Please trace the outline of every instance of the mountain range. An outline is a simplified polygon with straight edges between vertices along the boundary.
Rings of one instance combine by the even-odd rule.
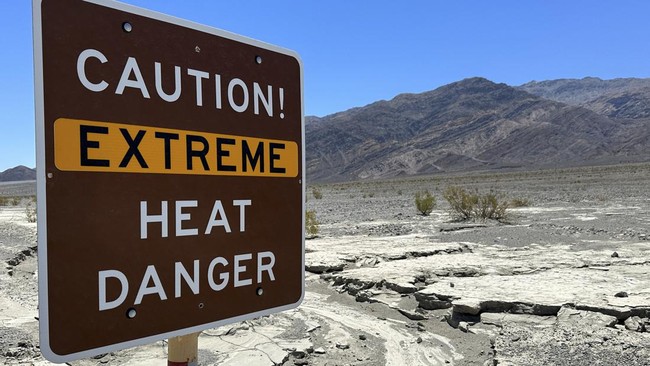
[[[321,182],[387,178],[444,172],[497,169],[521,169],[644,161],[650,160],[650,79],[624,79],[602,80],[597,78],[565,79],[529,83],[514,87],[477,77],[463,80],[420,94],[401,94],[388,101],[379,101],[366,106],[326,116],[306,118],[306,148],[307,176],[310,181]]]
[[[323,117],[307,116],[305,120],[307,178],[311,182],[325,182],[373,179],[474,170],[509,169],[528,169],[650,161],[650,79],[626,78],[607,80],[591,77],[580,79],[563,79],[531,82],[518,86],[495,83],[484,78],[476,77],[462,80],[420,94],[401,94],[388,101],[384,100]],[[0,173],[0,181],[36,180],[34,169],[19,166]]]
[[[36,173],[35,169],[32,169],[21,165],[13,168],[8,169],[0,173],[0,182],[19,181],[25,181],[36,180]]]

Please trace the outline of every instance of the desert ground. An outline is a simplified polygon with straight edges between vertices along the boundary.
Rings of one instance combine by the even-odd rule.
[[[650,163],[519,172],[451,174],[380,181],[308,186],[306,209],[314,211],[319,225],[318,234],[306,240],[306,297],[298,309],[202,332],[199,341],[199,364],[209,365],[650,365],[650,288]],[[27,197],[0,207],[0,261],[5,262],[0,273],[0,363],[48,365],[38,350],[36,224],[28,222],[26,212],[35,188],[34,182],[0,184],[0,197]],[[507,221],[453,221],[441,192],[451,184],[482,192],[500,192],[508,199],[527,203],[510,209]],[[167,359],[165,341],[146,346],[116,352],[69,363],[75,365],[164,365]],[[421,216],[414,207],[414,194],[426,189],[437,197],[437,206],[429,216]]]

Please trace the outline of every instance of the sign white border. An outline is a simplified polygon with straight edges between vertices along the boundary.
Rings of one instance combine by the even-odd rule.
[[[111,0],[82,0],[87,2],[204,32],[293,57],[298,62],[300,69],[301,136],[302,142],[302,174],[301,178],[302,194],[302,259],[303,269],[301,273],[301,296],[296,303],[269,309],[169,332],[70,354],[60,355],[53,352],[50,346],[49,331],[47,240],[46,189],[44,111],[44,102],[41,6],[42,0],[32,0],[33,24],[35,115],[37,178],[37,213],[39,317],[40,350],[45,358],[54,362],[61,363],[94,356],[100,354],[152,343],[161,340],[184,335],[232,323],[296,308],[303,302],[305,291],[304,259],[305,255],[305,206],[305,146],[303,84],[303,68],[301,59],[296,52],[212,27]]]

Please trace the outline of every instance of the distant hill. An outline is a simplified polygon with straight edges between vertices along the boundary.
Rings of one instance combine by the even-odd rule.
[[[650,79],[630,78],[623,78],[607,80],[591,77],[580,79],[562,79],[538,82],[530,82],[517,87],[520,89],[544,98],[572,105],[585,107],[603,115],[616,118],[650,118]]]
[[[8,169],[0,173],[0,182],[21,181],[36,180],[36,173],[35,169],[32,169],[21,165],[16,167]]]
[[[628,89],[622,87],[610,92],[593,92],[587,96],[575,98],[574,105],[549,99],[554,95],[568,98],[571,93],[551,82],[543,88],[540,83],[515,88],[504,84],[497,84],[483,78],[470,78],[419,94],[402,94],[389,101],[381,101],[365,106],[319,118],[310,118],[306,124],[307,172],[309,181],[332,181],[383,178],[475,169],[526,168],[604,162],[650,160],[650,128],[646,121],[637,118],[619,119],[610,117],[608,112],[599,113],[579,104],[600,101],[602,111],[616,93],[626,93]],[[545,90],[549,90],[547,97],[538,96]],[[644,82],[633,90],[642,91]]]

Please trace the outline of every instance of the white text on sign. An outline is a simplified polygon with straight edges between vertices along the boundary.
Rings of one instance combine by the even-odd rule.
[[[244,275],[252,263],[256,273],[256,284],[262,284],[265,277],[271,281],[275,281],[273,270],[275,263],[275,256],[273,252],[265,251],[254,254],[250,253],[235,254],[231,261],[221,256],[213,258],[206,266],[201,264],[199,259],[194,260],[191,267],[191,273],[181,261],[173,263],[174,271],[174,298],[182,297],[183,282],[194,296],[200,294],[200,277],[206,275],[210,289],[215,292],[225,289],[230,283],[232,273],[232,286],[236,288],[253,285],[253,277],[248,277]],[[123,272],[114,269],[98,271],[98,296],[99,312],[116,308],[125,302],[130,292],[130,281]],[[167,292],[158,274],[159,269],[152,265],[147,265],[134,298],[133,305],[139,305],[146,295],[156,295],[160,301],[168,300]],[[113,299],[107,299],[107,281],[118,281],[120,286],[119,295]]]
[[[264,278],[275,282],[275,276],[273,270],[276,260],[275,254],[269,250],[255,253],[243,253],[234,255],[231,260],[221,256],[214,257],[206,266],[198,259],[194,260],[191,267],[191,273],[183,262],[174,262],[174,299],[182,296],[183,283],[195,295],[200,294],[200,277],[205,276],[212,291],[222,291],[232,282],[234,288],[263,284]],[[98,299],[99,311],[114,309],[123,304],[129,295],[132,283],[123,272],[117,269],[108,269],[98,271]],[[149,225],[160,225],[160,236],[164,238],[168,237],[169,214],[168,201],[161,201],[159,213],[151,213],[148,201],[140,201],[140,239],[147,239],[149,235]],[[156,265],[147,265],[133,301],[133,305],[139,305],[146,295],[156,295],[161,302],[168,299],[168,293],[162,283]],[[185,210],[198,207],[198,200],[182,200],[174,202],[175,229],[174,233],[176,237],[199,235],[198,228],[184,227],[184,222],[192,220],[191,213]],[[204,234],[209,236],[214,228],[219,227],[226,233],[231,233],[232,231],[221,200],[215,200],[210,217],[207,221]],[[246,208],[252,205],[252,200],[248,199],[232,200],[233,206],[239,207],[239,233],[246,232]],[[119,284],[119,296],[108,299],[107,290],[109,280]],[[254,268],[256,282],[246,275],[251,264]]]
[[[113,91],[117,95],[123,94],[127,88],[135,89],[140,92],[143,98],[150,99],[151,95],[144,76],[153,77],[155,87],[158,97],[167,102],[176,102],[183,96],[181,80],[182,76],[194,78],[195,82],[195,104],[200,107],[204,105],[203,88],[209,85],[213,88],[215,93],[214,108],[221,109],[226,105],[236,112],[243,113],[249,110],[252,103],[252,112],[259,116],[263,108],[266,115],[274,118],[274,100],[272,96],[276,95],[280,112],[278,116],[284,120],[284,88],[275,88],[271,85],[261,86],[258,82],[248,83],[239,78],[233,78],[226,83],[218,73],[212,74],[205,71],[188,68],[183,73],[180,66],[173,66],[174,72],[174,88],[165,87],[172,93],[167,93],[162,84],[162,73],[163,65],[159,62],[154,62],[153,71],[149,65],[144,74],[140,65],[135,57],[128,57],[124,63],[123,70]],[[112,87],[108,82],[94,75],[87,75],[86,66],[88,62],[98,62],[102,64],[109,62],[108,58],[100,51],[95,49],[84,49],[77,58],[77,75],[80,82],[86,89],[95,92],[103,92]]]

